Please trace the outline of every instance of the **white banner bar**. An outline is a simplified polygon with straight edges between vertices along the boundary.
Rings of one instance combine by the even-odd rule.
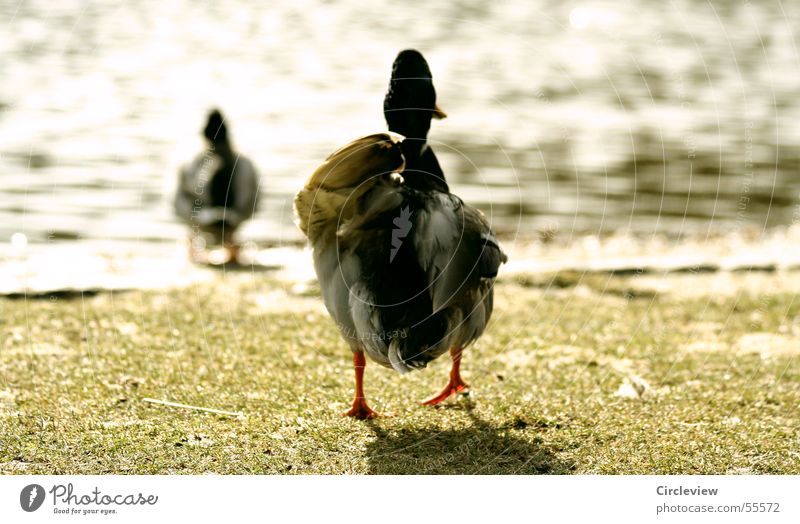
[[[309,521],[324,522],[348,520],[386,523],[551,522],[580,519],[584,522],[767,522],[771,523],[800,522],[800,476],[618,476],[494,477],[402,476],[262,476],[0,476],[0,523],[79,522],[138,523],[208,521],[212,519],[243,519],[262,522]]]

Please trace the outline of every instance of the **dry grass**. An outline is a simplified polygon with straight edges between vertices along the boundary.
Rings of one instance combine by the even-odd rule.
[[[367,367],[366,390],[375,408],[394,411],[397,416],[364,423],[339,417],[353,392],[349,353],[314,293],[297,294],[264,276],[227,275],[216,288],[196,287],[165,292],[134,292],[73,298],[0,300],[0,473],[96,474],[109,473],[527,473],[800,473],[800,374],[797,363],[800,352],[800,303],[793,294],[781,291],[684,298],[639,291],[634,277],[560,278],[556,286],[529,279],[499,283],[496,315],[488,332],[465,356],[464,369],[473,393],[435,409],[416,404],[444,384],[448,362],[436,362],[426,370],[402,376],[374,365]],[[243,413],[243,417],[231,417],[147,403],[146,397]]]

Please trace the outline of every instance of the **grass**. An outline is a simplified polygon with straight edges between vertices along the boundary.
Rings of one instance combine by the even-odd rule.
[[[396,417],[364,422],[339,417],[351,398],[353,386],[349,352],[313,292],[294,292],[265,276],[226,275],[214,289],[207,286],[160,292],[131,292],[72,298],[0,299],[0,473],[74,474],[475,473],[498,474],[570,473],[643,474],[800,473],[800,368],[800,302],[795,294],[761,285],[760,291],[690,297],[643,291],[635,277],[561,275],[550,280],[525,278],[498,283],[495,316],[484,338],[466,352],[463,368],[473,392],[437,408],[419,407],[418,401],[441,388],[449,365],[444,358],[422,371],[403,376],[371,364],[366,369],[366,392],[374,408],[396,412]],[[141,400],[148,397],[245,413],[237,418],[154,405]],[[708,276],[695,275],[680,281],[700,283]]]

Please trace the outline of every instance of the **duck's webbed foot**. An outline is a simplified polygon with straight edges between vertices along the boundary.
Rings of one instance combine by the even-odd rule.
[[[386,415],[383,415],[371,409],[367,404],[365,398],[356,398],[353,402],[353,406],[347,411],[341,414],[342,416],[353,417],[359,420],[364,420],[377,418]]]
[[[422,401],[422,405],[436,405],[453,395],[461,393],[465,391],[470,387],[460,376],[460,364],[462,352],[461,348],[453,347],[450,351],[451,357],[453,361],[448,383],[440,392]]]
[[[342,416],[353,417],[359,420],[373,419],[380,417],[388,417],[394,415],[391,413],[380,413],[373,410],[369,407],[366,401],[363,390],[363,380],[364,370],[366,366],[366,359],[362,351],[353,352],[353,361],[355,373],[356,385],[356,392],[351,409],[343,413]]]

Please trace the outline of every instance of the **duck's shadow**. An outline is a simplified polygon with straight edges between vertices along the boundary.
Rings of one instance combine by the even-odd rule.
[[[537,429],[513,424],[494,426],[482,420],[471,411],[467,411],[472,425],[462,429],[451,429],[429,428],[413,430],[382,428],[381,424],[370,420],[369,425],[378,437],[366,447],[370,474],[566,474],[574,471],[574,465],[558,458],[536,434]]]

